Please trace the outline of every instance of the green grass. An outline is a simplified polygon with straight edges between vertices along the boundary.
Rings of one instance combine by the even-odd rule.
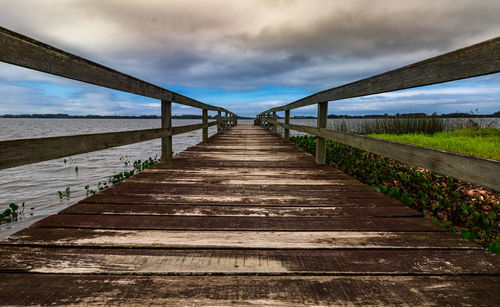
[[[439,132],[432,134],[410,133],[412,134],[369,134],[368,136],[399,142],[412,144],[427,147],[490,159],[500,160],[500,129],[490,128],[474,128],[472,129],[465,129],[450,131]]]

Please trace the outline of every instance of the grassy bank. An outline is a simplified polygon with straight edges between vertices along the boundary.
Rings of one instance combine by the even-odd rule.
[[[369,136],[380,138],[393,141],[412,144],[427,147],[469,155],[491,159],[500,160],[500,129],[491,128],[477,129],[465,129],[440,132],[432,134],[415,133],[405,134],[369,134]]]
[[[327,141],[327,162],[388,196],[399,200],[405,204],[420,211],[429,219],[483,246],[493,252],[500,254],[500,228],[498,216],[500,209],[500,194],[483,188],[413,166],[331,141]],[[301,136],[303,137],[292,137],[290,140],[313,155],[315,152],[315,137]]]

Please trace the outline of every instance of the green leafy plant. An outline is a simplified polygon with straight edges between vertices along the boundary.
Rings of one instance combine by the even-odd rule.
[[[96,190],[90,189],[90,186],[88,185],[85,186],[85,190],[87,195],[93,195],[99,191],[106,189],[111,186],[124,180],[129,178],[135,174],[156,164],[159,162],[159,158],[157,156],[153,157],[150,157],[144,161],[137,160],[132,163],[123,156],[119,159],[123,161],[125,167],[126,166],[133,165],[133,169],[128,171],[124,171],[114,174],[109,177],[107,181],[100,181],[98,182]]]
[[[7,209],[6,209],[1,213],[0,214],[0,224],[16,221],[21,217],[25,214],[24,213],[25,203],[23,202],[21,206],[21,210],[19,211],[18,211],[20,207],[16,204],[15,203],[11,203],[9,204]]]
[[[500,194],[459,180],[377,155],[370,153],[332,141],[327,141],[327,162],[364,183],[370,185],[376,190],[388,196],[399,200],[408,206],[420,211],[429,219],[440,225],[458,233],[468,239],[482,245],[490,251],[497,252],[500,241],[500,231],[498,215],[500,210]],[[290,138],[290,140],[308,152],[314,155],[316,141],[315,137],[304,136]]]
[[[70,187],[66,187],[64,191],[58,191],[58,195],[60,199],[67,198],[69,199],[70,197]]]

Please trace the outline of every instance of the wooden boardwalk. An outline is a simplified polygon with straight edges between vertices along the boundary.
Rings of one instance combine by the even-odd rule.
[[[380,193],[329,166],[315,164],[314,157],[259,126],[240,125],[213,136],[207,141],[177,155],[172,163],[160,164],[51,216],[0,242],[0,305],[53,304],[221,305],[315,305],[374,304],[496,305],[500,303],[500,258],[424,219],[419,213]]]

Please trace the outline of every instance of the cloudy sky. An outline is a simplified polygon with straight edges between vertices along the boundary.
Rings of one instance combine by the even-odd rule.
[[[290,102],[324,89],[331,88],[492,38],[500,35],[500,1],[496,0],[434,0],[412,1],[256,0],[147,0],[18,0],[1,2],[0,25],[97,62],[204,102],[223,106],[241,115],[254,115],[268,108]],[[45,113],[141,115],[161,113],[157,100],[126,94],[0,63],[0,114]],[[496,74],[461,81],[329,103],[329,113],[354,115],[413,112],[440,113],[477,111],[482,114],[500,111],[500,75]],[[175,114],[201,113],[197,109],[174,105]],[[292,111],[292,115],[316,114],[313,106]]]

